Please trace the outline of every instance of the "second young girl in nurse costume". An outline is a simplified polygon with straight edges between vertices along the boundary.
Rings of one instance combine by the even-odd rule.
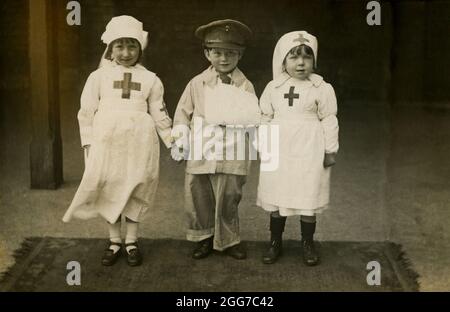
[[[304,31],[295,31],[283,35],[276,45],[273,57],[273,79],[266,87],[261,97],[260,102],[264,122],[279,127],[279,139],[278,168],[273,171],[261,171],[258,185],[257,204],[270,213],[271,244],[268,250],[263,256],[263,262],[267,264],[274,263],[282,253],[282,235],[287,217],[299,215],[301,224],[303,260],[306,265],[316,265],[320,259],[314,245],[313,236],[316,226],[316,215],[328,207],[331,166],[335,164],[335,156],[338,150],[338,137],[337,104],[333,87],[320,76],[314,73],[317,63],[318,44],[316,37]]]

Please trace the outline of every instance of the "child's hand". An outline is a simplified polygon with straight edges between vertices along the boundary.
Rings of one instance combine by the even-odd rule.
[[[172,159],[178,162],[180,162],[184,160],[185,158],[184,152],[182,148],[181,147],[181,152],[180,149],[175,143],[172,143],[171,150],[171,155]]]
[[[325,168],[333,166],[336,162],[336,153],[325,153],[324,161],[323,164]]]

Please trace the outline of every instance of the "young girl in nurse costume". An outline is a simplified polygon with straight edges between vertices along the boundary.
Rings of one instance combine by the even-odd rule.
[[[317,38],[304,31],[293,31],[282,36],[276,45],[273,58],[273,79],[266,87],[260,99],[260,106],[263,113],[263,123],[279,126],[279,151],[278,168],[273,171],[261,171],[258,185],[257,204],[270,213],[271,245],[263,257],[263,262],[267,264],[274,263],[282,253],[282,235],[287,217],[299,215],[301,225],[303,260],[306,265],[316,265],[319,261],[319,256],[314,247],[313,235],[316,227],[316,214],[326,209],[329,203],[329,191],[331,167],[335,162],[335,156],[338,150],[338,137],[337,104],[333,87],[320,76],[314,73],[317,63]]]
[[[133,267],[142,263],[142,256],[137,243],[138,224],[151,206],[157,189],[159,170],[159,146],[158,133],[167,148],[171,146],[171,120],[167,114],[163,100],[163,85],[157,76],[138,63],[147,44],[147,32],[143,31],[142,23],[130,16],[113,17],[102,36],[102,40],[107,46],[99,68],[89,75],[81,96],[81,106],[78,115],[82,145],[85,151],[86,159],[85,171],[80,185],[71,204],[63,218],[64,223],[75,217],[86,220],[99,216],[105,219],[109,230],[110,240],[102,258],[102,265],[111,265],[115,263],[122,249],[121,228],[121,216],[125,216],[126,224],[125,246],[128,264]]]

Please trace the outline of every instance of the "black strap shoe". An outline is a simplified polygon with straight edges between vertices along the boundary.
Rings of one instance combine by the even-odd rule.
[[[134,248],[129,251],[129,253],[127,250],[127,261],[128,265],[134,267],[134,266],[138,266],[142,264],[142,255],[139,249],[137,241],[132,243],[129,243],[124,246],[127,247],[132,246],[136,248]]]
[[[312,240],[306,239],[302,239],[302,243],[303,259],[304,264],[308,266],[314,266],[318,264],[320,259],[318,254],[315,248],[314,241]]]
[[[193,250],[192,257],[195,259],[201,259],[205,258],[210,254],[212,253],[213,249],[213,237],[211,237],[197,243],[197,247]]]
[[[115,264],[121,253],[122,245],[121,243],[117,243],[109,241],[108,247],[105,250],[101,260],[102,265],[107,266],[111,266]],[[110,248],[112,246],[118,246],[119,250],[116,252]]]
[[[233,258],[238,260],[242,260],[247,258],[247,254],[245,250],[242,246],[241,244],[236,244],[238,245],[235,245],[226,249],[225,251],[227,255],[231,256]]]
[[[276,262],[281,255],[282,253],[282,241],[280,240],[272,240],[271,243],[270,248],[265,252],[261,261],[265,264],[272,264]]]

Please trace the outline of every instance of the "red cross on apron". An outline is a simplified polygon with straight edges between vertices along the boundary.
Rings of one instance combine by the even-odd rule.
[[[124,80],[122,81],[114,81],[113,88],[116,89],[122,89],[122,98],[125,99],[130,99],[131,91],[131,90],[140,91],[141,89],[141,85],[140,83],[132,82],[132,74],[130,73],[124,73]]]
[[[293,100],[299,98],[299,93],[294,93],[295,87],[293,86],[291,86],[289,92],[289,93],[284,94],[284,98],[289,99],[289,106],[293,106]]]

